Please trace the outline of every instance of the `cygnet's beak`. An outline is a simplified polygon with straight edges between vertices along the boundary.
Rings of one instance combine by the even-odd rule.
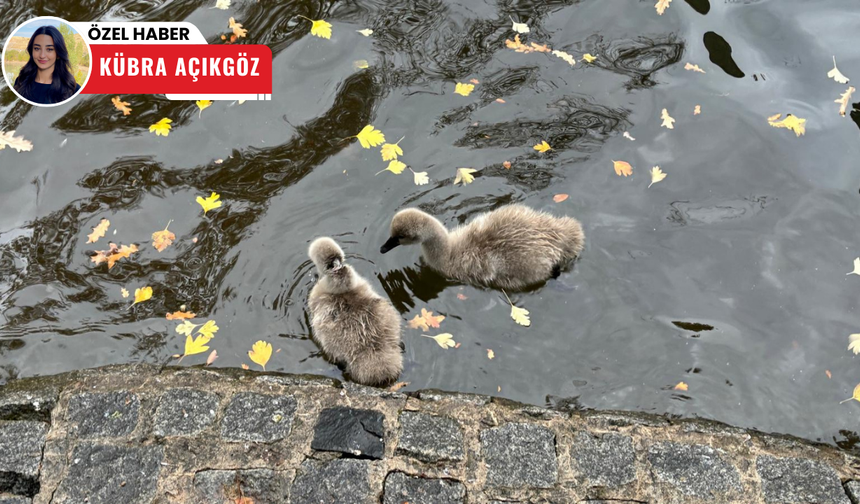
[[[390,238],[381,246],[380,251],[383,255],[384,254],[396,247],[400,245],[400,238],[395,236]]]
[[[329,269],[329,271],[334,272],[338,271],[343,267],[344,263],[338,258],[334,258],[331,263]]]

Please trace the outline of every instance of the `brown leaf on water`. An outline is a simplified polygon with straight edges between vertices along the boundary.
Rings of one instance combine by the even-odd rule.
[[[192,319],[196,317],[195,313],[186,312],[182,311],[178,311],[171,313],[167,313],[166,318],[168,320],[177,320]]]
[[[250,368],[247,364],[243,363],[241,364],[241,368],[245,370],[249,370]]]
[[[668,7],[669,7],[672,0],[658,0],[656,4],[655,3],[655,8],[657,12],[659,15],[663,15],[663,14]]]
[[[827,374],[828,379],[832,379],[832,375],[830,370],[825,370],[826,376]]]
[[[160,252],[167,248],[168,246],[172,244],[175,239],[175,235],[168,230],[169,224],[173,221],[171,220],[167,225],[164,230],[152,233],[153,247]]]
[[[473,78],[472,80],[471,78],[469,82],[476,85],[480,83],[478,80]]]
[[[618,176],[622,176],[622,175],[626,177],[632,175],[632,166],[628,163],[624,161],[613,161],[615,171]]]
[[[688,386],[689,385],[682,381],[680,382],[674,386],[674,390],[686,391],[688,390]]]
[[[459,293],[458,292],[457,297],[459,300],[465,300],[469,298],[465,295],[461,293]]]
[[[93,228],[93,232],[88,235],[88,239],[87,243],[94,243],[100,238],[104,237],[110,225],[110,220],[102,218],[98,225]]]
[[[206,362],[206,366],[210,366],[218,357],[217,350],[213,350],[208,357]]]
[[[390,386],[388,390],[392,392],[396,392],[410,384],[410,382],[399,382]]]
[[[553,198],[553,202],[559,203],[565,201],[570,196],[567,194],[556,194]]]
[[[121,100],[119,96],[114,96],[111,100],[116,109],[122,112],[124,116],[130,115],[132,109],[128,107],[129,103]]]
[[[696,105],[694,109],[694,115],[700,115],[701,113],[701,107],[700,105]]]
[[[504,161],[502,164],[505,169],[509,169],[511,168],[511,164],[510,161]]]
[[[23,136],[16,137],[14,136],[15,130],[7,132],[0,131],[0,150],[2,150],[7,146],[8,146],[14,149],[18,152],[25,151],[31,151],[33,148],[33,144],[29,141],[24,139]]]
[[[104,251],[96,251],[96,254],[91,257],[91,261],[97,265],[107,261],[109,270],[112,268],[116,262],[123,258],[129,258],[131,254],[138,251],[138,247],[134,244],[130,245],[123,245],[120,247],[113,243],[109,243],[109,249]]]
[[[236,22],[234,18],[230,17],[228,23],[233,32],[236,37],[246,37],[247,30],[242,28],[242,24]],[[231,36],[231,42],[233,40]]]
[[[446,317],[441,315],[434,316],[432,311],[428,311],[422,307],[420,315],[416,315],[408,324],[410,327],[415,329],[420,328],[424,331],[428,331],[430,327],[439,328],[441,323]]]
[[[496,100],[495,98],[495,102],[503,104],[507,102],[505,100],[501,98],[497,98]]]
[[[505,42],[507,47],[521,53],[544,52],[549,52],[552,50],[546,45],[542,45],[532,42],[528,45],[521,42],[518,33],[513,41],[506,39]]]

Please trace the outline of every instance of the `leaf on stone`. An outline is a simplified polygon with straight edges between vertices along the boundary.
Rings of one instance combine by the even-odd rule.
[[[439,328],[441,323],[446,317],[441,315],[434,316],[432,311],[428,311],[422,307],[420,315],[416,315],[412,320],[408,322],[409,327],[416,329],[420,328],[424,331],[428,331],[430,327]]]
[[[663,122],[662,122],[661,126],[670,129],[674,129],[674,125],[675,119],[670,116],[667,109],[663,108],[661,114],[661,118]]]
[[[597,59],[597,57],[592,55],[589,53],[585,53],[583,56],[583,58],[586,62],[591,63]]]
[[[706,73],[705,71],[701,69],[698,65],[694,65],[688,62],[685,66],[684,69],[701,73]]]
[[[457,82],[454,93],[464,96],[467,96],[473,91],[475,86],[471,84]]]
[[[840,404],[853,400],[860,402],[860,384],[858,384],[855,388],[853,392],[853,394],[851,398],[841,401]]]
[[[148,286],[143,287],[135,289],[134,296],[134,301],[132,305],[134,305],[148,300],[152,297],[153,291],[152,287]]]
[[[390,386],[388,390],[391,392],[396,392],[409,385],[411,383],[409,382],[398,382]]]
[[[672,388],[675,390],[686,391],[688,390],[688,386],[685,382],[681,381]]]
[[[266,341],[259,340],[252,345],[252,350],[248,352],[249,358],[255,363],[262,366],[262,367],[265,372],[265,367],[272,354],[272,345]]]
[[[767,119],[770,125],[776,128],[785,128],[792,131],[799,137],[805,134],[805,127],[806,119],[799,118],[790,114],[787,114],[786,118],[782,120],[778,120],[782,114],[778,114]]]
[[[662,171],[659,166],[655,166],[650,170],[651,178],[651,182],[648,187],[650,188],[653,184],[661,181],[666,178],[667,174]]]
[[[834,102],[840,104],[839,112],[841,116],[845,117],[846,113],[851,97],[855,91],[855,89],[853,86],[849,86],[848,90],[844,93]]]
[[[152,233],[153,247],[160,252],[167,248],[168,246],[172,244],[175,239],[175,234],[168,230],[169,225],[172,221],[171,219],[168,223],[164,230],[159,231]]]
[[[150,126],[149,129],[150,132],[154,132],[158,136],[167,136],[171,130],[171,126],[172,120],[168,118],[163,118],[156,123]]]
[[[407,165],[400,161],[395,159],[395,160],[390,161],[388,167],[376,173],[375,176],[385,171],[389,171],[395,174],[400,174],[406,169]]]
[[[199,110],[198,117],[201,117],[202,113],[202,111],[212,105],[213,102],[210,100],[198,100],[195,102]]]
[[[368,148],[375,147],[385,142],[384,134],[380,130],[376,130],[372,125],[367,125],[355,136],[359,141],[363,148]]]
[[[539,152],[543,153],[548,151],[552,149],[551,148],[549,144],[544,140],[538,144],[534,146],[533,145],[533,149]]]
[[[701,107],[700,105],[696,105],[694,108],[694,112],[693,110],[694,115],[700,115],[701,113]]]
[[[190,336],[195,328],[199,326],[199,324],[193,324],[187,320],[183,320],[183,323],[176,327],[175,330],[177,333],[187,335],[185,336]]]
[[[569,198],[569,194],[565,194],[561,193],[563,194],[557,194],[553,197],[553,201],[557,203],[563,202],[564,201]]]
[[[123,298],[128,298],[130,294],[128,290],[124,288],[121,288],[121,294]]]
[[[208,357],[206,362],[206,366],[210,366],[218,357],[217,350],[213,350]]]
[[[628,163],[624,161],[613,161],[615,171],[618,176],[622,176],[622,175],[626,177],[632,175],[632,166]]]
[[[0,150],[4,149],[7,146],[14,149],[18,152],[25,151],[32,151],[33,145],[31,142],[24,139],[23,136],[14,137],[15,129],[8,132],[4,132],[0,131]]]
[[[410,169],[412,172],[414,177],[414,181],[415,185],[425,185],[429,183],[429,177],[427,172],[416,172]]]
[[[219,201],[220,195],[215,192],[212,192],[209,197],[204,199],[201,195],[196,198],[196,202],[201,205],[204,211],[204,215],[210,210],[218,208],[222,206],[222,201]]]
[[[571,65],[575,65],[575,60],[573,56],[566,52],[558,50],[554,50],[553,49],[552,54],[562,59],[567,62]]]
[[[87,243],[94,243],[100,238],[104,237],[110,225],[110,220],[102,218],[97,226],[93,227],[93,232],[87,235],[88,239]]]
[[[457,346],[453,338],[452,334],[448,333],[443,333],[438,335],[433,336],[422,334],[423,337],[427,337],[435,340],[438,345],[444,349],[446,349]]]
[[[373,32],[373,30],[368,28],[367,29],[357,30],[357,32],[365,36],[365,37],[369,37]]]
[[[847,275],[853,274],[860,275],[860,257],[854,259],[853,266],[854,270],[846,274]]]
[[[176,312],[166,314],[166,320],[179,320],[192,319],[196,317],[196,314],[194,313],[182,311],[174,311]]]
[[[658,1],[655,5],[656,10],[659,15],[663,15],[663,14],[668,7],[669,7],[672,0],[658,0]]]
[[[198,333],[203,335],[211,339],[214,335],[219,329],[214,320],[208,320],[198,331]]]
[[[519,23],[515,21],[509,15],[509,19],[511,19],[512,25],[512,30],[516,32],[521,34],[525,33],[529,33],[530,30],[527,24],[523,23]]]
[[[393,144],[389,143],[385,143],[381,148],[381,154],[383,161],[397,160],[399,156],[403,156],[403,151],[399,145],[400,141],[402,141],[405,137],[401,137],[397,142]]]
[[[827,76],[834,79],[837,82],[841,84],[849,83],[850,79],[843,75],[839,70],[836,65],[835,55],[833,57],[833,61],[834,65],[833,69],[828,72]]]
[[[119,96],[116,96],[111,99],[112,104],[114,105],[116,109],[122,112],[124,116],[130,115],[130,114],[133,109],[129,108],[130,103],[122,101]]]
[[[528,327],[530,324],[529,311],[523,308],[515,306],[505,292],[503,290],[503,294],[504,294],[511,307],[511,318],[518,324]]]
[[[492,360],[495,357],[494,352],[492,349],[487,349],[487,353],[488,359]]]
[[[454,183],[456,185],[462,181],[464,185],[472,183],[474,180],[474,176],[471,174],[476,172],[476,170],[469,168],[457,168],[457,171]]]
[[[234,36],[239,37],[246,37],[247,30],[242,28],[242,24],[236,22],[234,18],[230,17],[228,21],[228,25],[233,32]]]
[[[851,334],[849,337],[849,344],[848,349],[851,350],[855,354],[860,354],[860,334]]]
[[[130,245],[123,245],[119,247],[113,243],[109,243],[109,250],[103,251],[98,251],[91,257],[91,261],[97,265],[107,261],[108,265],[108,269],[111,269],[118,260],[125,258],[129,258],[131,254],[138,251],[138,247],[134,244]]]

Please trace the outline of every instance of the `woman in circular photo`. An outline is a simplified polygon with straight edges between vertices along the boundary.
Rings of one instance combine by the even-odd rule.
[[[42,104],[51,104],[63,102],[76,93],[81,87],[76,81],[73,74],[68,50],[63,36],[55,26],[45,25],[36,29],[31,36],[27,45],[29,60],[20,70],[14,83],[14,89],[23,97],[32,102]]]

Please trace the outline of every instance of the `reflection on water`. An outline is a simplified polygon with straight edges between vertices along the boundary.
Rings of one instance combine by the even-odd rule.
[[[335,236],[355,269],[389,297],[407,322],[423,307],[447,317],[437,332],[450,332],[462,346],[446,351],[404,324],[406,390],[431,387],[485,393],[563,409],[622,409],[703,417],[821,440],[857,452],[856,403],[839,404],[860,380],[860,367],[845,346],[860,322],[856,320],[857,278],[844,275],[859,252],[856,239],[860,104],[854,103],[844,119],[833,102],[846,89],[825,77],[835,54],[845,75],[860,79],[860,50],[849,44],[860,15],[840,1],[675,2],[659,17],[650,2],[554,0],[508,4],[439,0],[329,2],[235,2],[227,12],[211,8],[211,2],[140,1],[40,3],[26,0],[0,5],[6,32],[33,15],[56,15],[72,20],[183,20],[195,23],[211,43],[219,43],[230,15],[249,29],[247,42],[268,44],[274,53],[275,87],[271,103],[218,102],[200,114],[193,102],[172,102],[161,96],[123,95],[134,110],[128,117],[117,113],[107,96],[84,96],[65,106],[40,110],[18,101],[8,88],[0,89],[0,131],[17,130],[36,145],[31,153],[0,151],[0,380],[114,363],[137,362],[171,363],[185,342],[164,315],[182,306],[222,327],[212,342],[220,366],[240,366],[254,341],[264,338],[278,348],[267,369],[342,376],[310,339],[306,297],[316,278],[306,248],[316,235]],[[502,293],[451,283],[422,264],[416,246],[379,255],[392,214],[412,205],[439,217],[449,228],[467,222],[477,214],[515,201],[582,220],[588,236],[587,250],[574,269],[512,300],[532,313],[530,329],[514,324]],[[430,183],[416,187],[410,174],[383,173],[378,150],[362,150],[351,137],[369,122],[400,143],[410,168],[428,173]],[[512,36],[510,17],[531,26],[524,38],[575,55],[575,66],[547,53],[520,54],[504,46]],[[141,251],[110,269],[89,259],[108,242],[139,245]],[[808,119],[805,137],[773,128],[766,120],[778,112]],[[150,246],[150,235],[170,221],[177,241],[161,253]],[[332,40],[311,37],[298,15],[333,23]],[[153,299],[132,307],[119,292],[152,285]],[[217,191],[225,205],[203,215],[194,198]],[[94,245],[85,236],[103,217],[111,220],[110,234]],[[167,138],[153,136],[147,128],[167,116],[175,127]],[[477,169],[471,185],[452,185],[457,167]],[[623,160],[633,165],[633,177],[617,177],[611,161]],[[659,165],[669,177],[648,189],[650,167]],[[455,83],[479,81],[469,97],[452,94]],[[664,107],[676,120],[674,131],[659,127]],[[531,147],[546,140],[553,149],[540,154]],[[685,63],[699,65],[706,74],[683,70]],[[204,356],[191,356],[181,365],[202,363]],[[372,28],[371,38],[355,30]]]

